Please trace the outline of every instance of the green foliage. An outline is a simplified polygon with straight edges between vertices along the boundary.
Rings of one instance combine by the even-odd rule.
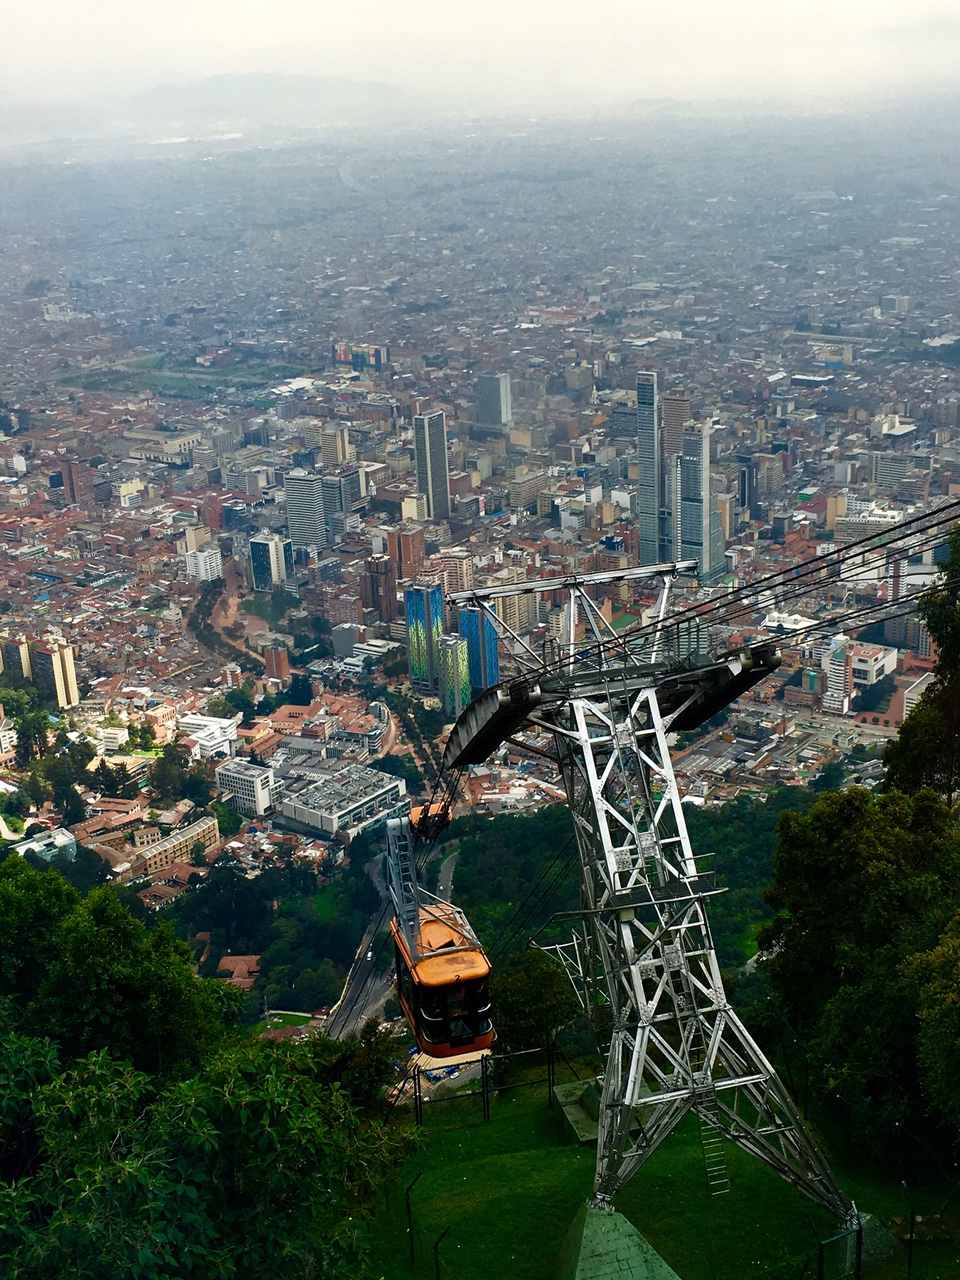
[[[158,794],[159,806],[172,805],[183,799],[189,799],[199,806],[208,805],[213,793],[213,786],[208,769],[202,765],[190,763],[188,750],[179,743],[167,743],[154,763],[150,775],[150,784]]]
[[[270,869],[250,881],[234,859],[221,855],[202,884],[173,904],[169,910],[183,937],[209,930],[214,946],[209,971],[215,975],[222,954],[259,954],[261,963],[256,988],[272,1007],[312,1012],[335,1001],[370,916],[379,901],[376,890],[359,863],[324,887],[322,899],[318,897],[318,882],[313,872],[290,864]]]
[[[537,917],[526,922],[525,932],[528,937],[555,911],[576,909],[579,902],[579,884],[575,857],[571,859],[573,827],[566,805],[551,805],[530,813],[489,818],[472,814],[456,820],[449,829],[447,840],[459,840],[459,854],[455,880],[457,901],[465,909],[482,942],[491,950],[502,942],[502,932],[537,885],[547,888],[568,860],[570,864],[553,891],[540,905]]]
[[[424,780],[423,775],[412,755],[408,753],[401,756],[395,755],[387,755],[370,762],[372,767],[390,775],[403,778],[406,783],[409,792],[415,795],[421,795],[424,790]]]
[[[844,1097],[863,1140],[878,1147],[893,1137],[897,1124],[920,1109],[920,1076],[926,1077],[928,1095],[941,1107],[944,1093],[938,1082],[948,1071],[944,1022],[930,1014],[950,968],[952,945],[947,928],[960,907],[960,833],[948,808],[929,791],[910,797],[894,792],[876,798],[859,787],[824,795],[807,815],[783,814],[770,902],[781,914],[760,934],[771,986],[789,1020],[808,1041],[829,1088]]]
[[[221,838],[228,839],[237,834],[243,825],[243,817],[234,809],[218,801],[213,801],[208,807],[217,819]]]
[[[841,762],[835,759],[828,762],[812,779],[809,784],[812,791],[819,794],[838,790],[842,788],[846,777],[846,772]]]
[[[816,798],[807,788],[783,787],[770,792],[764,797],[742,796],[726,804],[709,808],[685,807],[686,821],[694,850],[699,855],[711,853],[715,856],[706,864],[716,875],[718,887],[726,888],[726,892],[711,899],[709,905],[711,929],[721,966],[726,969],[739,968],[753,954],[755,934],[761,923],[773,914],[764,899],[772,874],[777,825],[783,811],[807,813]]]
[[[291,678],[291,683],[286,693],[290,705],[309,706],[313,700],[312,684],[309,676],[297,672]]]
[[[948,539],[949,557],[942,565],[937,581],[921,595],[916,611],[937,647],[937,662],[934,680],[918,703],[901,724],[897,739],[888,744],[883,757],[886,768],[885,786],[889,789],[912,793],[927,787],[934,788],[951,805],[960,788],[960,527],[960,523],[952,528]]]
[[[194,976],[189,952],[167,925],[148,930],[131,916],[110,887],[95,888],[83,899],[55,870],[35,871],[23,859],[7,859],[0,867],[0,945],[4,958],[0,993],[10,1000],[17,1022],[32,1033],[50,1037],[69,1061],[103,1047],[142,1070],[158,1074],[195,1066],[223,1041],[228,1026],[235,1022],[234,992],[218,984],[201,983]]]
[[[580,1013],[580,1006],[564,970],[542,950],[531,950],[511,956],[507,967],[493,975],[491,982],[491,995],[495,1014],[499,1048],[504,1051],[519,1051],[543,1047],[554,1040],[560,1031]]]
[[[81,1280],[273,1279],[277,1274],[332,1280],[366,1276],[365,1225],[377,1189],[403,1153],[404,1137],[365,1112],[378,1092],[389,1064],[384,1039],[368,1029],[360,1041],[337,1043],[315,1038],[290,1045],[261,1041],[231,1047],[212,1057],[193,1077],[158,1090],[150,1079],[102,1053],[93,1053],[65,1071],[58,1071],[47,1042],[9,1036],[1,1051],[25,1175],[3,1187],[0,1199],[0,1262],[13,1263],[21,1280],[68,1274]]]

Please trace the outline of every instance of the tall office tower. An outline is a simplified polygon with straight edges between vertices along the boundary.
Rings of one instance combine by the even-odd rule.
[[[427,498],[427,516],[433,520],[444,520],[450,518],[449,474],[444,411],[437,411],[414,416],[414,436],[418,490]]]
[[[211,532],[202,524],[187,526],[184,530],[185,549],[187,553],[196,552],[203,546],[211,541]]]
[[[478,606],[462,606],[459,611],[459,632],[466,640],[468,648],[468,661],[471,689],[474,696],[499,683],[498,632],[487,614]]]
[[[325,468],[331,468],[353,461],[354,451],[349,441],[349,432],[347,426],[327,424],[320,434],[320,443],[322,463]]]
[[[387,551],[393,563],[398,580],[416,578],[422,570],[425,557],[425,538],[423,528],[417,524],[386,527]]]
[[[285,585],[288,579],[292,579],[294,570],[293,562],[292,541],[268,532],[262,532],[249,540],[249,548],[254,590],[268,592]]]
[[[64,642],[52,641],[48,643],[36,643],[31,646],[31,660],[34,682],[44,699],[55,701],[60,708],[72,707],[80,702],[75,672],[73,648]]]
[[[2,670],[5,674],[30,681],[33,677],[29,645],[25,637],[16,637],[4,636],[2,644]]]
[[[359,467],[355,464],[338,467],[330,472],[325,472],[321,478],[322,490],[323,519],[327,546],[333,546],[341,542],[346,531],[360,527],[359,517],[356,513],[361,503],[361,484]]]
[[[680,459],[679,511],[680,559],[696,559],[699,563],[699,578],[709,582],[725,571],[724,545],[720,516],[710,482],[710,423],[688,423],[684,431]]]
[[[78,505],[85,509],[89,509],[97,505],[94,495],[94,485],[96,477],[95,469],[85,464],[69,463],[64,470],[64,486],[66,490],[69,503]]]
[[[263,652],[266,678],[280,681],[285,685],[290,679],[290,668],[289,653],[283,645],[274,645],[265,647]]]
[[[480,373],[476,383],[477,403],[477,422],[482,425],[494,425],[509,424],[512,420],[512,404],[510,375],[506,373],[491,373]]]
[[[439,584],[430,582],[417,582],[405,590],[408,660],[411,684],[422,691],[434,692],[438,689],[439,673],[439,645],[443,630],[443,597],[442,588]]]
[[[469,673],[468,644],[463,637],[452,635],[441,636],[439,644],[439,694],[444,708],[452,718],[456,718],[471,700],[471,685]]]
[[[757,463],[751,454],[739,454],[736,459],[739,464],[739,479],[738,504],[743,517],[753,519],[759,518],[759,483]]]
[[[369,598],[368,607],[375,609],[381,622],[386,623],[392,622],[397,616],[398,610],[396,588],[396,577],[393,562],[388,554],[372,555],[366,559],[362,595],[366,594]],[[365,606],[368,600],[364,599]]]
[[[692,409],[690,396],[684,393],[665,394],[660,397],[662,451],[665,457],[681,453],[683,429],[692,418]]]
[[[658,396],[658,376],[656,372],[640,371],[637,375],[637,431],[638,477],[637,487],[638,505],[637,521],[640,565],[655,564],[661,560],[660,517],[663,500],[662,464]]]
[[[284,477],[284,487],[286,495],[287,521],[291,544],[296,549],[313,547],[322,548],[327,545],[325,533],[321,474],[295,468]]]
[[[471,590],[475,584],[474,564],[472,554],[465,548],[460,547],[441,550],[440,559],[446,595]]]
[[[186,555],[186,576],[202,583],[216,581],[223,578],[222,557],[219,544],[213,541],[208,541],[195,550],[189,550]]]

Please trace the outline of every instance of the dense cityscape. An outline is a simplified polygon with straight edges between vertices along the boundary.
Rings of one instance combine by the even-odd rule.
[[[675,115],[652,108],[586,122],[473,118],[368,131],[343,124],[319,132],[43,141],[6,149],[0,232],[0,843],[39,871],[57,867],[81,890],[110,883],[144,922],[175,921],[203,977],[221,976],[242,995],[245,1023],[279,1039],[324,1028],[342,1036],[401,1013],[379,956],[384,826],[434,795],[450,730],[475,697],[524,673],[528,659],[588,648],[600,625],[607,637],[653,635],[660,582],[638,568],[678,564],[661,655],[679,664],[775,644],[777,670],[699,728],[670,738],[683,802],[699,815],[844,778],[879,796],[885,748],[936,681],[938,647],[915,607],[951,556],[947,535],[960,501],[960,195],[951,110],[919,110],[774,119]],[[530,725],[464,772],[450,812],[457,820],[541,813],[567,796],[545,734]],[[303,901],[303,875],[344,924],[334,943],[309,944],[289,900]],[[271,885],[256,928],[215,913],[229,877]],[[559,580],[599,574],[587,609],[571,620]],[[439,867],[441,897],[456,891],[455,858]],[[483,606],[471,592],[520,586]]]

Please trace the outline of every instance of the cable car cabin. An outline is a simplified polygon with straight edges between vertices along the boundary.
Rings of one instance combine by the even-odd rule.
[[[441,834],[450,825],[451,815],[449,807],[442,803],[433,803],[412,808],[410,812],[410,826],[417,839],[423,839],[432,840]]]
[[[406,941],[395,920],[390,923],[395,945],[398,998],[421,1051],[435,1058],[451,1057],[490,1048],[495,1036],[491,1016],[489,986],[490,964],[462,911],[447,902],[435,901],[428,906],[421,906],[419,915],[418,960],[413,962]]]

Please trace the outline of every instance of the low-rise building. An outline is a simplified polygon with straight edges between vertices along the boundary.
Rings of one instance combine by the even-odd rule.
[[[237,721],[233,718],[214,717],[197,714],[189,714],[179,717],[178,727],[188,735],[184,740],[193,760],[209,759],[221,756],[233,757],[237,735]]]
[[[345,767],[335,764],[327,768],[319,764],[312,778],[300,779],[286,784],[279,808],[280,817],[304,829],[332,834],[343,833],[351,836],[367,828],[380,825],[390,818],[404,815],[409,809],[405,781],[362,766]],[[315,774],[322,770],[325,776],[318,781]]]
[[[267,766],[259,766],[241,759],[233,759],[216,768],[216,785],[221,798],[242,814],[251,817],[261,817],[273,811],[275,782],[273,769]]]
[[[77,845],[75,837],[68,831],[62,828],[57,828],[48,832],[38,833],[14,845],[12,852],[22,856],[28,852],[34,853],[48,863],[58,856],[62,855],[71,861],[75,860]]]

